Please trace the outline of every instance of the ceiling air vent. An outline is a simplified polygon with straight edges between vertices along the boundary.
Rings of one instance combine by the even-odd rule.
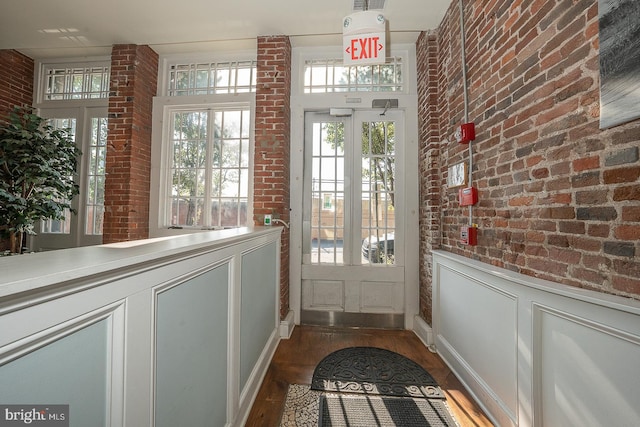
[[[385,4],[386,0],[353,0],[353,11],[364,11],[369,10],[384,9]]]

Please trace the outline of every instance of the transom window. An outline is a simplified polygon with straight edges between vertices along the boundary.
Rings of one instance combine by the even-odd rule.
[[[44,86],[45,84],[43,101],[70,100],[103,99],[108,98],[109,89],[110,65],[105,65],[96,63],[83,66],[62,66],[55,64],[49,64],[45,65],[43,70]]]
[[[170,139],[169,143],[170,155],[168,204],[166,211],[170,213],[169,226],[206,228],[213,227],[232,227],[246,224],[249,198],[250,111],[248,106],[239,108],[203,108],[175,111],[170,111]]]
[[[364,92],[395,92],[404,91],[402,77],[402,58],[398,57],[388,58],[386,64],[378,65],[344,66],[342,60],[335,59],[309,60],[305,62],[304,71],[304,93]]]
[[[255,61],[234,61],[230,62],[214,62],[175,64],[169,65],[168,76],[168,96],[204,95],[211,94],[233,94],[255,92],[256,80],[256,66]]]

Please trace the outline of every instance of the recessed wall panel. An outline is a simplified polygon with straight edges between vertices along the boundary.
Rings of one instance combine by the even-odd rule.
[[[18,404],[22,405],[39,404],[69,404],[69,419],[71,427],[100,427],[108,425],[110,405],[110,364],[111,344],[109,336],[109,317],[56,340],[25,355],[0,366],[0,403],[5,404]]]
[[[277,308],[277,293],[279,289],[279,278],[276,273],[277,269],[276,244],[272,243],[247,253],[242,256],[240,343],[240,385],[242,391],[248,380],[262,353],[276,327],[278,309]]]
[[[439,300],[439,335],[443,337],[473,371],[482,378],[512,414],[517,414],[517,301],[515,297],[461,272],[440,265]]]
[[[156,381],[155,426],[162,427],[213,425],[222,426],[226,424],[227,412],[228,291],[229,269],[226,263],[158,294],[156,309],[157,326],[156,333]]]
[[[556,310],[538,309],[536,313],[539,339],[534,345],[540,360],[536,367],[540,374],[534,376],[538,392],[540,425],[575,426],[636,426],[640,418],[640,395],[637,390],[640,383],[640,337],[629,333]]]

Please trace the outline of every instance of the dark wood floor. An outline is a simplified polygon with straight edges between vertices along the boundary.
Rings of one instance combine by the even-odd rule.
[[[245,426],[254,427],[263,427],[278,426],[282,412],[289,384],[310,384],[314,368],[326,356],[332,352],[342,348],[356,346],[370,346],[384,348],[406,356],[425,368],[439,384],[446,394],[448,403],[454,416],[462,427],[471,426],[492,426],[492,424],[475,403],[458,380],[439,356],[430,352],[412,331],[390,330],[296,326],[290,339],[281,340],[255,401]]]

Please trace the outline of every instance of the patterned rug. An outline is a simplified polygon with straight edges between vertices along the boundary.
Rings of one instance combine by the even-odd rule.
[[[385,399],[393,399],[380,396],[362,396],[344,393],[326,393],[311,389],[311,385],[290,384],[288,390],[281,420],[280,427],[310,427],[347,425],[351,427],[398,426],[406,427],[413,426],[458,426],[452,416],[445,400],[439,399],[432,400],[413,398],[395,399],[403,402],[385,402]],[[394,415],[399,409],[407,412],[404,422],[394,422]],[[353,411],[364,403],[367,403],[366,411]],[[380,422],[371,421],[371,407]],[[341,410],[349,407],[352,419]],[[417,417],[416,408],[423,414]],[[352,400],[356,396],[365,400]],[[357,415],[360,419],[354,419],[353,414]],[[321,402],[323,414],[320,414]],[[430,420],[426,425],[424,419]],[[336,410],[339,403],[341,408]],[[406,401],[413,400],[413,404]]]
[[[391,427],[395,426],[408,427],[415,427],[436,426],[443,427],[458,426],[449,412],[448,407],[442,399],[433,399],[402,397],[368,396],[357,394],[339,393],[322,394],[320,402],[319,427]]]
[[[388,350],[371,347],[350,347],[332,353],[323,359],[315,369],[312,381],[312,389],[321,391],[358,393],[370,395],[379,395],[400,397],[435,398],[444,399],[444,395],[437,383],[430,374],[419,365],[406,357]]]
[[[428,372],[414,362],[401,355],[387,350],[369,347],[353,347],[334,352],[321,361],[315,370],[311,386],[294,384],[289,386],[280,426],[285,427],[390,427],[459,426],[450,412],[443,392]]]
[[[317,427],[319,418],[319,403],[322,392],[311,390],[310,385],[291,384],[289,386],[281,420],[280,427]]]

